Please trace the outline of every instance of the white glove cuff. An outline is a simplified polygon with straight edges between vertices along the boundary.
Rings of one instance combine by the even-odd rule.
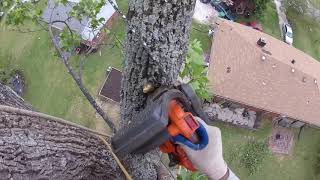
[[[215,180],[219,180],[221,178],[228,172],[228,168],[227,165],[223,159],[219,160],[221,161],[215,161],[213,162],[218,162],[218,163],[207,166],[211,168],[206,170],[205,169],[205,173],[208,175],[209,179]]]
[[[231,170],[229,167],[229,175],[228,180],[240,180]]]

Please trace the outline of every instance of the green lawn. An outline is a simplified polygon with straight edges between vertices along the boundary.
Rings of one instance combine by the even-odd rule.
[[[294,46],[299,49],[300,49],[320,61],[320,23],[315,21],[311,18],[309,16],[298,14],[295,10],[291,9],[287,9],[287,17],[293,29],[294,41]]]
[[[54,56],[54,50],[49,39],[47,32],[42,32],[27,34],[23,34],[15,32],[5,31],[0,33],[0,63],[2,67],[23,69],[27,85],[24,97],[27,101],[31,103],[36,110],[75,121],[80,124],[90,127],[94,127],[93,119],[94,115],[94,111],[66,71],[66,69],[60,59]],[[91,56],[86,60],[83,78],[86,85],[92,94],[96,96],[99,88],[103,82],[107,66],[114,66],[121,69],[122,56],[120,51],[116,46],[112,49],[108,47],[101,48],[102,56],[97,53]],[[117,23],[114,28],[114,32],[122,32],[117,29],[124,29],[124,23]],[[109,39],[107,43],[113,43],[113,39]]]
[[[192,40],[196,39],[200,41],[204,52],[210,52],[211,43],[211,39],[208,35],[208,34],[210,27],[206,25],[201,24],[194,21],[193,21],[192,25],[192,29],[190,35],[190,41],[194,41]]]
[[[261,17],[259,18],[261,23],[263,27],[264,32],[275,37],[279,39],[281,39],[281,34],[279,24],[279,20],[275,4],[273,1],[270,1],[267,5],[267,7]]]
[[[319,10],[320,8],[320,0],[310,0],[310,1],[314,7],[318,8]]]
[[[262,128],[257,131],[253,131],[241,129],[235,127],[220,123],[217,124],[222,130],[223,143],[224,149],[224,157],[230,167],[241,179],[250,180],[303,180],[316,180],[316,160],[317,154],[320,150],[320,130],[309,128],[304,129],[299,140],[297,142],[298,130],[294,130],[295,136],[295,145],[292,154],[285,156],[273,155],[271,152],[262,163],[259,171],[250,176],[248,171],[240,161],[240,156],[243,148],[251,138],[258,141],[266,142],[268,139],[272,130],[270,121],[265,121]],[[319,179],[319,172],[318,177]]]

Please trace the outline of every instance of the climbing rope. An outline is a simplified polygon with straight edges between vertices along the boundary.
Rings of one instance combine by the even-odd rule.
[[[113,151],[112,147],[111,146],[105,139],[107,136],[107,138],[111,138],[111,135],[103,133],[98,132],[96,131],[77,124],[71,122],[63,119],[48,115],[43,113],[26,110],[3,105],[0,105],[0,111],[6,112],[19,114],[33,117],[37,117],[49,120],[50,121],[54,121],[63,124],[78,128],[90,133],[98,138],[105,144],[115,160],[122,171],[128,180],[132,180],[132,178],[117,156]]]
[[[126,169],[121,162],[117,156],[113,151],[111,146],[103,137],[99,136],[98,136],[105,145],[107,146],[115,160],[116,160],[117,163],[120,168],[125,175],[128,180],[133,180],[132,178]]]

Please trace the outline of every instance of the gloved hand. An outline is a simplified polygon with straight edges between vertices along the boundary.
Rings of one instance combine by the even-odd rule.
[[[228,169],[227,165],[223,158],[222,142],[221,133],[220,129],[216,127],[212,126],[208,126],[204,121],[197,117],[196,117],[199,123],[201,123],[205,128],[208,134],[209,140],[208,144],[204,149],[200,150],[194,150],[190,148],[183,144],[179,143],[180,145],[185,151],[195,167],[200,171],[204,173],[211,179],[215,180],[226,179],[230,179],[233,175],[232,179],[237,178],[234,179],[239,179],[229,170]]]

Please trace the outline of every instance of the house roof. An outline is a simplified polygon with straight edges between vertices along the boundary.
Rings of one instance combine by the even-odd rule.
[[[110,68],[112,69],[109,71],[105,81],[99,93],[100,96],[110,99],[116,102],[120,102],[120,92],[121,88],[122,72],[114,68]]]
[[[319,92],[320,74],[320,63],[308,55],[297,49],[273,37],[251,28],[237,23],[220,19],[216,30],[211,52],[211,63],[209,69],[209,74],[210,84],[214,94],[234,101],[299,120],[315,125],[320,126],[320,96]],[[257,40],[262,37],[265,39],[267,44],[262,48],[257,45]]]
[[[79,0],[68,0],[68,1],[67,5],[56,5],[54,0],[48,0],[48,5],[46,9],[43,14],[43,17],[44,21],[48,22],[57,20],[66,21],[71,29],[81,35],[82,39],[90,41],[92,41],[97,34],[98,34],[100,30],[108,20],[113,15],[115,11],[111,4],[108,2],[102,7],[100,11],[97,15],[97,19],[104,18],[104,22],[103,20],[96,29],[93,29],[89,26],[91,26],[91,20],[88,18],[84,18],[80,21],[74,18],[68,18],[69,16],[68,15],[74,6],[78,3],[79,3]],[[61,23],[55,23],[54,26],[59,29],[62,30],[65,28],[65,24]],[[113,0],[114,4],[116,4],[115,0]]]

